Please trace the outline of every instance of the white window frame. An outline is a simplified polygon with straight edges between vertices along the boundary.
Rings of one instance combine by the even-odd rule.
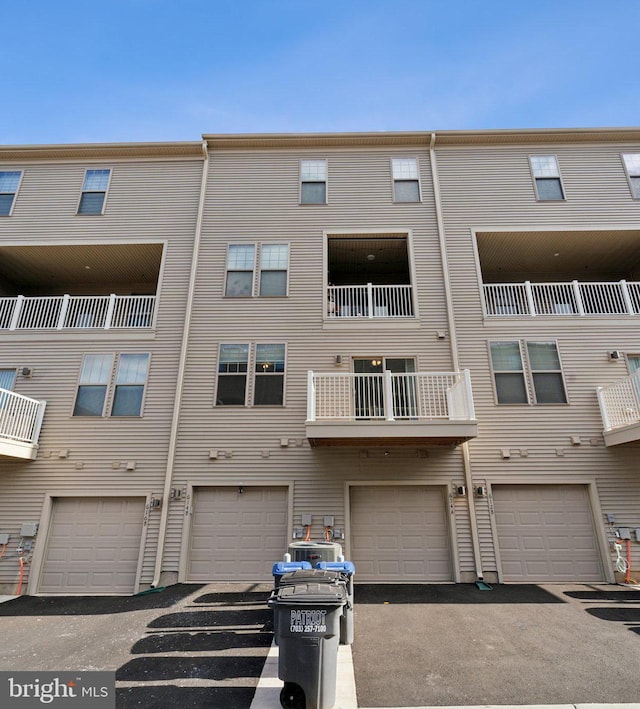
[[[488,353],[494,397],[494,403],[499,406],[566,406],[570,404],[563,365],[557,340],[536,338],[532,339],[514,339],[502,338],[488,340]],[[521,372],[523,377],[527,402],[504,403],[499,401],[496,380],[496,374]],[[536,392],[534,375],[538,373],[560,373],[565,402],[538,402]],[[491,344],[514,343],[518,344],[521,360],[522,370],[494,370]],[[531,365],[528,348],[528,344],[554,344],[560,367],[558,370],[533,370]]]
[[[110,167],[91,167],[85,169],[80,195],[77,203],[76,214],[77,216],[86,217],[92,217],[104,215],[106,207],[110,185],[113,174],[113,169]],[[105,190],[88,190],[84,188],[89,172],[95,172],[97,171],[108,171],[109,174]],[[87,212],[81,213],[80,210],[84,194],[96,194],[99,193],[103,193],[104,195],[100,212]]]
[[[328,158],[306,158],[300,160],[299,167],[299,204],[302,206],[320,206],[328,204],[329,187],[328,182]],[[303,184],[307,183],[316,184],[323,183],[325,186],[325,198],[323,202],[307,202],[303,201]],[[324,180],[303,180],[303,164],[312,162],[324,162]]]
[[[621,153],[621,159],[631,194],[632,199],[636,200],[640,200],[640,153]],[[627,157],[635,159],[638,163],[638,168],[634,167],[630,170],[627,161]],[[633,178],[638,180],[637,194],[634,188]]]
[[[566,201],[566,193],[557,155],[553,154],[544,154],[538,153],[528,155],[528,161],[536,198],[537,202],[548,202],[557,203]],[[542,180],[549,179],[557,179],[559,184],[562,197],[551,199],[542,198],[538,189],[538,179]],[[532,160],[535,158],[553,158],[555,165],[555,174],[543,175],[542,173],[537,175]]]
[[[418,204],[422,202],[422,195],[420,175],[420,162],[418,156],[395,156],[390,158],[390,164],[392,183],[393,202],[396,204]],[[396,192],[396,184],[399,182],[417,182],[418,190],[418,200],[407,201],[405,200],[398,200]],[[396,176],[396,172],[395,165],[396,161],[415,161],[416,177],[402,177],[402,175]]]
[[[0,367],[0,373],[10,372],[13,373],[13,380],[9,389],[5,389],[8,391],[14,391],[16,381],[18,372],[17,368],[7,367]]]
[[[630,353],[626,353],[625,356],[627,368],[630,376],[637,372],[640,372],[640,352],[632,352]],[[631,364],[631,358],[639,360],[638,368],[634,368]]]
[[[151,354],[146,352],[138,353],[123,352],[118,354],[114,365],[113,382],[109,412],[109,417],[118,419],[137,418],[141,418],[144,412],[151,359]],[[118,386],[133,386],[142,387],[142,394],[140,402],[140,411],[136,414],[125,414],[115,415],[113,412]],[[140,356],[142,355],[146,356],[146,367],[144,383],[129,384],[125,383],[118,384],[118,379],[122,358],[128,356]]]
[[[13,197],[9,211],[7,214],[0,214],[0,217],[8,217],[12,216],[24,175],[24,170],[2,169],[1,168],[0,173],[19,173],[18,183],[16,188],[14,192],[4,192],[0,193],[1,194],[12,194]]]
[[[71,417],[75,419],[93,419],[102,418],[125,419],[138,419],[143,418],[151,365],[151,353],[147,352],[89,353],[85,352],[82,356],[76,384],[76,388]],[[146,355],[147,359],[146,377],[144,382],[140,410],[138,414],[112,415],[113,406],[117,384],[117,378],[122,355]],[[105,392],[102,410],[100,414],[92,415],[76,415],[75,412],[80,386],[92,386],[92,384],[81,384],[81,377],[85,361],[88,356],[111,357],[108,379],[105,384],[99,384],[105,387]]]
[[[285,341],[274,342],[274,338],[269,340],[237,342],[220,342],[218,345],[214,399],[213,404],[214,408],[229,409],[244,409],[248,408],[263,409],[280,409],[286,406],[286,392],[288,345]],[[255,387],[257,356],[257,349],[259,345],[282,345],[284,349],[284,370],[282,374],[283,383],[282,394],[282,404],[255,404]],[[247,371],[243,373],[245,377],[244,404],[227,404],[217,403],[220,375],[233,376],[233,373],[223,373],[219,372],[221,347],[225,345],[247,346]]]
[[[262,242],[240,243],[229,243],[227,247],[225,261],[225,271],[223,283],[223,297],[230,299],[265,298],[271,299],[286,298],[289,293],[289,281],[291,248],[290,243],[285,241],[260,241]],[[263,271],[278,270],[278,271],[283,269],[262,269],[262,258],[263,248],[270,246],[285,246],[287,249],[287,256],[285,289],[285,293],[281,295],[260,295],[262,275]],[[238,272],[251,273],[251,292],[246,295],[231,295],[227,293],[227,283],[229,272]],[[253,264],[252,269],[229,269],[229,255],[233,246],[253,247]]]

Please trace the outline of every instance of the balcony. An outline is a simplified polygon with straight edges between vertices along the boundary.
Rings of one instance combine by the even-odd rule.
[[[21,296],[0,298],[0,331],[29,330],[78,330],[95,328],[102,329],[114,329],[147,328],[152,326],[156,296],[120,296],[113,294],[106,296],[71,296],[66,294],[61,296],[49,296],[29,297]]]
[[[308,372],[308,403],[306,434],[312,446],[419,446],[456,445],[477,436],[477,431],[469,371],[458,373],[393,373],[388,370],[381,374],[329,373]]]
[[[640,316],[640,281],[629,282],[623,279],[616,282],[580,282],[576,280],[565,282],[533,283],[529,281],[522,283],[492,283],[483,285],[485,312],[488,317],[539,316],[565,317],[570,316]]]
[[[611,385],[597,389],[598,400],[603,421],[603,433],[606,447],[613,446],[636,441],[640,441],[640,372],[637,372]]]
[[[413,308],[412,285],[375,285],[368,283],[364,285],[342,286],[329,286],[327,295],[328,305],[327,315],[330,319],[339,318],[409,318],[414,316]]]
[[[36,459],[39,436],[45,410],[46,402],[29,398],[4,389],[0,389],[0,456],[30,460]]]

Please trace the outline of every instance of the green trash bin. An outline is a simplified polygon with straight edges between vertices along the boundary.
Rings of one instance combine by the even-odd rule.
[[[336,691],[337,660],[340,632],[340,621],[347,598],[345,584],[314,582],[302,583],[281,586],[269,600],[268,605],[276,611],[274,615],[277,625],[279,656],[278,676],[285,683],[280,695],[281,705],[287,709],[330,709],[335,705]]]

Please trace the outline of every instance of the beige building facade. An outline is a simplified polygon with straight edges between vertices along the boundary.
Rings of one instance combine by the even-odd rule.
[[[0,318],[4,428],[1,446],[0,544],[8,536],[0,568],[0,589],[33,593],[133,593],[142,588],[181,582],[265,580],[291,540],[338,540],[364,582],[613,582],[617,555],[639,552],[640,480],[637,473],[640,408],[636,368],[640,363],[640,130],[595,130],[279,135],[205,135],[199,143],[0,149]]]

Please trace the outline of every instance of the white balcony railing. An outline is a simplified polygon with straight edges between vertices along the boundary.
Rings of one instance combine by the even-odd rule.
[[[156,296],[123,296],[112,294],[108,296],[73,296],[67,295],[57,296],[29,297],[21,296],[0,298],[0,330],[26,330],[41,329],[56,330],[69,329],[73,330],[93,328],[104,329],[147,328],[152,326]]]
[[[33,444],[37,444],[43,419],[46,402],[26,397],[5,389],[0,389],[0,440],[9,440]]]
[[[320,373],[308,372],[308,405],[307,422],[326,420],[380,420],[384,421],[431,420],[466,421],[475,419],[469,370],[464,370],[460,373],[393,373],[389,371],[379,374],[331,373]]]
[[[602,387],[597,390],[598,398],[605,432],[640,422],[640,371],[612,384],[606,387]]]
[[[329,318],[402,318],[413,317],[414,314],[411,285],[374,285],[368,282],[366,285],[344,286],[328,286],[328,301],[327,314]]]
[[[484,284],[483,289],[486,316],[559,316],[640,315],[640,282],[629,282],[625,280],[614,282],[580,282],[575,280],[570,282],[558,283],[532,283],[528,281],[522,283]]]

